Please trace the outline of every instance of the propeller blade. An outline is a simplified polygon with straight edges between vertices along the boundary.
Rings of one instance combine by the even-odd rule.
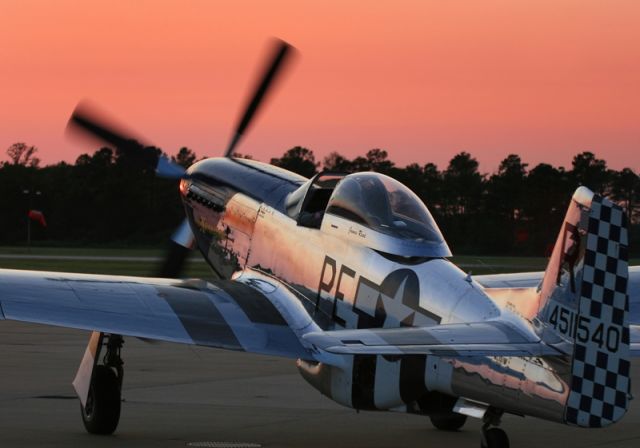
[[[138,138],[131,136],[106,115],[85,101],[78,105],[71,116],[67,126],[67,131],[72,133],[90,137],[113,147],[119,155],[124,156],[124,161],[130,166],[146,172],[156,169],[159,162],[160,149],[151,146]]]
[[[168,278],[178,278],[183,271],[187,259],[194,245],[195,239],[190,227],[188,219],[185,219],[172,236],[171,242],[164,261],[159,272],[159,277]]]
[[[158,162],[156,168],[156,175],[160,177],[168,178],[172,179],[187,178],[186,170],[180,165],[173,162],[163,155],[158,158]]]
[[[289,59],[294,49],[291,45],[281,40],[277,40],[274,49],[272,57],[268,60],[272,61],[266,65],[265,70],[260,82],[257,86],[251,99],[247,104],[243,115],[237,126],[233,137],[227,149],[224,154],[225,157],[231,157],[236,147],[260,106],[265,96],[282,70]]]
[[[70,118],[67,126],[67,130],[75,133],[80,132],[87,136],[89,136],[120,149],[123,150],[143,148],[149,145],[147,145],[118,127],[105,114],[98,111],[95,107],[91,106],[86,101],[78,104]]]

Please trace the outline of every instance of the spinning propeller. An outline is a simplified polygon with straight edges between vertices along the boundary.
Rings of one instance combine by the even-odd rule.
[[[68,123],[68,131],[91,137],[114,147],[127,156],[143,169],[154,169],[158,176],[177,179],[189,177],[183,167],[170,161],[166,156],[159,154],[157,149],[130,135],[114,122],[84,101],[76,107]],[[232,157],[236,148],[272,87],[291,58],[293,47],[281,40],[275,40],[272,53],[253,92],[236,127],[230,142],[224,153],[224,157]],[[180,276],[191,248],[193,247],[194,237],[186,218],[172,236],[170,247],[159,273],[161,277],[175,278]]]
[[[248,127],[263,101],[270,88],[278,78],[278,76],[286,66],[293,52],[293,47],[281,40],[275,40],[273,47],[273,52],[266,65],[262,76],[254,91],[250,101],[245,105],[245,111],[237,125],[232,138],[224,154],[225,157],[231,157],[244,133]]]

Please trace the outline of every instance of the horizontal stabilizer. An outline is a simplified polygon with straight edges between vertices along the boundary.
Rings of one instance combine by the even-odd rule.
[[[526,334],[508,323],[500,321],[489,321],[475,323],[438,325],[430,327],[406,327],[402,328],[346,330],[311,333],[304,336],[305,340],[326,351],[339,354],[404,355],[427,354],[446,356],[534,356],[559,355],[558,351],[542,342],[532,334]]]

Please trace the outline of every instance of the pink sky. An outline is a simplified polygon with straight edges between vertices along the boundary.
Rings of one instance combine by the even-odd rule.
[[[507,154],[515,152],[532,165],[543,162],[567,166],[578,151],[591,150],[617,169],[627,166],[640,171],[640,1],[496,1],[267,1],[115,1],[110,2],[2,0],[0,10],[0,158],[9,145],[20,140],[38,146],[42,162],[74,161],[78,155],[96,148],[64,136],[66,121],[78,100],[89,98],[169,154],[186,145],[201,155],[221,155],[265,52],[268,37],[277,35],[299,48],[300,56],[238,150],[265,161],[298,144],[312,149],[319,159],[334,150],[351,158],[375,147],[385,148],[398,164],[435,162],[442,169],[456,152],[469,151],[480,161],[482,171],[493,171]]]

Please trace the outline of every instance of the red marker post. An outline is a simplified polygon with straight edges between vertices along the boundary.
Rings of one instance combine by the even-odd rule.
[[[47,225],[44,215],[41,211],[37,210],[29,210],[27,214],[28,220],[28,226],[27,245],[30,250],[31,238],[31,221],[37,221],[45,229]]]

